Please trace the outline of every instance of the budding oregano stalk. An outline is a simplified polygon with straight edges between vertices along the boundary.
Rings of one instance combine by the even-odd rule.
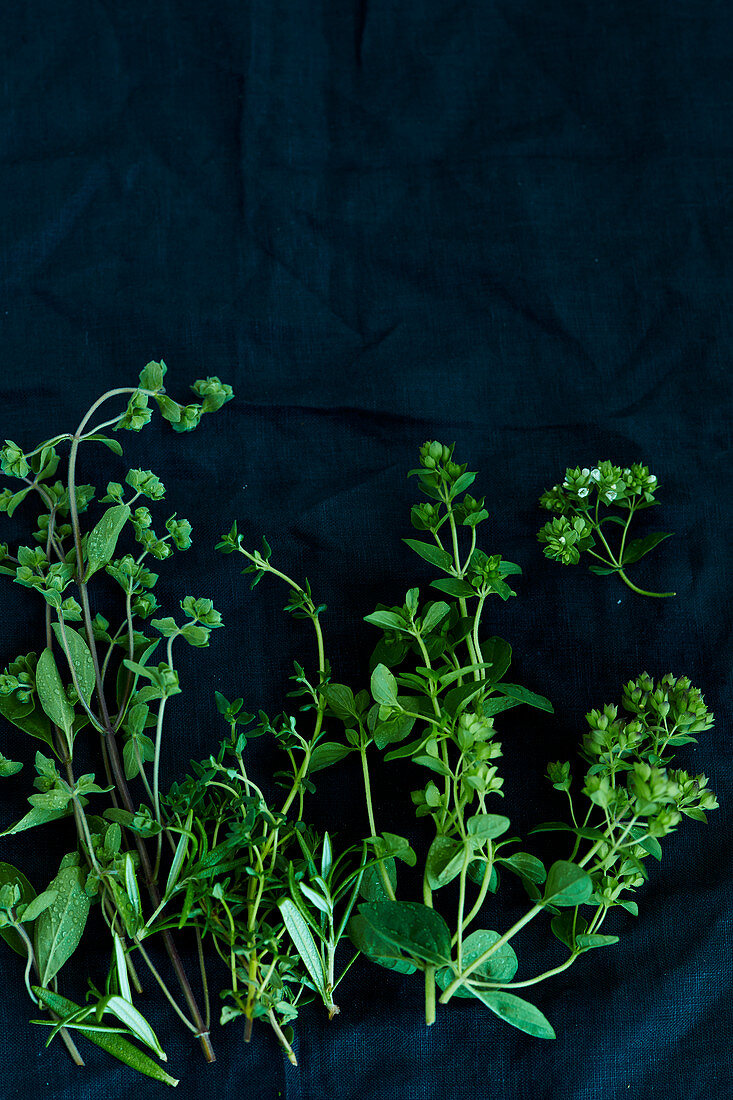
[[[635,464],[624,469],[602,460],[595,468],[567,468],[563,482],[542,494],[539,502],[541,507],[558,514],[537,533],[545,555],[564,564],[576,564],[584,552],[594,559],[588,570],[598,575],[617,573],[627,586],[639,594],[659,598],[675,596],[676,592],[653,592],[642,589],[629,579],[625,569],[638,561],[665,539],[671,537],[671,533],[657,532],[629,542],[627,536],[634,514],[656,505],[657,479],[645,465]],[[612,539],[608,523],[621,528],[618,539]]]
[[[35,774],[28,812],[0,834],[5,837],[67,819],[76,826],[77,845],[63,857],[57,875],[38,896],[23,874],[9,864],[0,865],[0,935],[26,959],[25,981],[30,998],[52,1018],[36,1021],[61,1035],[75,1061],[83,1061],[71,1036],[75,1030],[133,1068],[168,1084],[177,1083],[137,1043],[165,1061],[159,1039],[134,1002],[142,987],[136,966],[144,966],[185,1025],[197,1037],[208,1060],[213,1060],[207,1006],[201,1012],[168,924],[159,919],[175,882],[174,868],[184,835],[163,812],[160,781],[166,701],[181,690],[173,660],[173,643],[179,638],[196,647],[208,646],[210,632],[222,623],[210,600],[187,596],[180,605],[185,620],[151,618],[159,605],[153,591],[159,575],[149,566],[191,546],[191,523],[173,513],[156,533],[151,506],[165,499],[165,486],[151,470],[130,469],[123,482],[110,482],[99,502],[108,505],[94,524],[85,522],[98,492],[94,485],[76,483],[79,454],[100,443],[122,456],[118,437],[104,434],[107,429],[139,431],[150,420],[154,404],[177,431],[188,431],[234,396],[230,387],[215,377],[197,381],[192,388],[199,401],[184,406],[169,396],[164,388],[165,363],[152,361],[141,372],[138,386],[110,390],[93,404],[74,433],[60,434],[25,453],[11,440],[0,450],[0,467],[19,484],[0,491],[0,510],[12,515],[24,501],[41,504],[30,546],[0,547],[0,571],[42,598],[45,608],[45,638],[41,646],[11,662],[0,676],[0,714],[43,747],[34,757]],[[83,942],[91,906],[97,905],[110,933],[111,964],[103,992],[92,984],[87,1004],[81,1007],[58,993],[57,976]],[[148,954],[146,941],[154,935],[163,941],[184,1000],[181,1008]],[[117,583],[120,607],[107,616],[93,612],[90,591],[102,573]],[[98,734],[99,765],[94,773],[77,775],[78,744],[93,747]],[[104,404],[123,397],[127,406],[107,420],[92,423]],[[15,775],[24,765],[1,757],[1,773]],[[165,658],[154,664],[150,659],[165,638]],[[142,801],[132,800],[131,782],[141,785]],[[66,477],[58,477],[67,443]],[[119,616],[119,626],[111,627],[112,614]]]

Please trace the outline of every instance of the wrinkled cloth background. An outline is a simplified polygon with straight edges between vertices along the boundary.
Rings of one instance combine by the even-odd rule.
[[[132,384],[148,359],[165,358],[170,392],[180,398],[193,378],[212,373],[233,384],[238,397],[191,436],[175,436],[164,423],[125,438],[127,465],[151,467],[169,484],[168,504],[194,523],[195,547],[162,572],[159,594],[172,609],[186,592],[212,597],[227,621],[208,650],[178,653],[184,692],[173,704],[164,768],[170,781],[223,736],[212,702],[213,687],[277,714],[294,657],[313,668],[312,638],[281,611],[287,593],[270,580],[251,594],[235,560],[212,553],[214,541],[237,517],[251,547],[266,533],[282,568],[310,582],[330,608],[323,621],[335,677],[361,686],[374,633],[360,618],[433,574],[402,545],[417,489],[404,478],[423,439],[455,440],[491,510],[482,545],[524,565],[518,599],[489,607],[489,627],[515,645],[514,679],[554,699],[555,715],[516,709],[501,719],[507,809],[518,832],[566,811],[542,776],[547,760],[572,756],[589,707],[619,699],[621,683],[640,672],[690,674],[720,718],[680,765],[708,774],[723,803],[707,827],[685,820],[641,894],[638,922],[617,910],[603,927],[623,940],[531,991],[559,1034],[551,1044],[511,1030],[478,1005],[454,1002],[429,1032],[421,1022],[421,985],[361,962],[340,987],[341,1016],[332,1023],[307,1009],[297,1030],[298,1069],[287,1066],[265,1028],[244,1048],[239,1023],[213,1031],[219,1061],[208,1068],[187,1036],[149,1002],[183,1097],[247,1094],[263,1099],[435,1100],[453,1094],[485,1100],[672,1100],[731,1095],[731,853],[730,335],[732,20],[725,0],[590,4],[574,0],[455,2],[225,0],[97,3],[30,0],[2,12],[0,433],[27,446],[76,424],[95,396],[114,384]],[[605,459],[648,462],[660,479],[663,508],[640,517],[637,534],[660,528],[677,534],[634,570],[638,583],[679,592],[674,601],[641,600],[617,581],[548,562],[536,544],[537,498],[568,466]],[[19,959],[3,954],[3,1096],[158,1097],[163,1086],[138,1078],[87,1044],[88,1069],[78,1070],[30,1024]],[[317,823],[338,822],[345,842],[367,828],[355,768],[323,772],[310,812]],[[379,824],[425,845],[408,796],[423,776],[393,763],[375,778]],[[0,842],[0,858],[20,862],[40,890],[72,842],[60,829]],[[2,665],[27,648],[42,614],[27,592],[3,585]],[[126,468],[112,454],[88,451],[79,475],[104,485]],[[516,940],[525,977],[551,942],[540,921]],[[24,776],[2,782],[2,822],[22,813]],[[276,764],[273,747],[256,742],[251,767],[263,778]],[[487,915],[488,926],[520,913],[521,892],[507,885],[504,916]],[[32,751],[4,727],[2,750],[30,761]],[[81,960],[98,983],[105,974],[102,944]],[[22,509],[3,537],[24,531]],[[83,996],[70,968],[64,988]]]

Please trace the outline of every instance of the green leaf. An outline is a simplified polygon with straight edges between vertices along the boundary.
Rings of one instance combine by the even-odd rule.
[[[398,713],[395,717],[377,724],[373,734],[375,743],[380,750],[389,744],[397,743],[409,735],[416,721],[414,717]]]
[[[431,582],[431,587],[435,588],[440,591],[457,598],[466,598],[477,595],[475,589],[465,580],[459,578],[449,577],[451,578],[439,579]]]
[[[22,923],[29,923],[34,921],[56,900],[57,894],[54,889],[49,888],[38,895],[28,904],[22,915]]]
[[[55,901],[39,916],[35,926],[35,952],[41,980],[45,986],[49,983],[75,951],[83,934],[90,908],[90,900],[83,888],[83,871],[77,866],[67,866],[62,868],[48,887],[56,893]]]
[[[13,835],[41,825],[57,821],[73,812],[68,808],[57,810],[50,809],[35,805],[27,814],[14,824],[1,832],[0,836]]]
[[[450,612],[450,605],[442,601],[439,601],[432,604],[423,617],[421,625],[421,630],[423,634],[429,633],[439,625]]]
[[[403,539],[402,541],[418,554],[422,558],[430,563],[447,572],[451,572],[454,566],[453,556],[446,551],[435,545],[417,540],[409,539]]]
[[[529,690],[523,686],[504,682],[497,682],[492,686],[504,695],[523,703],[545,711],[551,713],[555,712],[553,706],[548,699]]]
[[[550,925],[552,934],[572,952],[575,952],[575,935],[584,933],[588,926],[587,920],[578,913],[568,911],[552,918]]]
[[[123,449],[120,443],[115,439],[107,437],[101,434],[96,434],[83,437],[85,442],[96,441],[103,443],[118,456],[123,456]]]
[[[99,1022],[103,1014],[109,1012],[121,1022],[142,1042],[156,1053],[161,1060],[168,1060],[153,1029],[143,1015],[126,999],[118,995],[114,994],[102,999],[97,1006],[96,1014]]]
[[[619,936],[613,935],[589,934],[580,934],[576,936],[576,943],[579,948],[584,951],[596,948],[612,945],[619,942]]]
[[[350,752],[354,751],[350,746],[329,742],[317,744],[311,755],[308,771],[309,774],[322,770],[344,759]]]
[[[416,969],[415,965],[403,956],[398,948],[380,935],[361,914],[355,914],[350,920],[348,928],[350,938],[356,947],[371,961],[386,968],[405,974],[414,973]]]
[[[578,865],[568,861],[557,861],[551,867],[548,873],[544,897],[544,902],[557,906],[576,906],[588,900],[593,892],[593,882],[589,875]]]
[[[376,611],[364,617],[364,621],[381,628],[385,630],[396,630],[408,633],[410,632],[409,628],[402,617],[394,612],[384,611]]]
[[[54,748],[54,739],[48,717],[39,705],[36,705],[32,699],[26,703],[20,703],[13,694],[4,696],[0,694],[0,714],[22,731],[46,743],[49,747]]]
[[[456,716],[473,699],[487,690],[487,686],[485,681],[477,680],[472,680],[467,683],[451,689],[446,695],[444,699],[444,704],[446,709],[451,715]]]
[[[181,872],[188,850],[190,838],[188,834],[184,831],[179,838],[171,865],[166,884],[164,896],[168,896],[174,888],[180,876]],[[186,824],[186,828],[190,830],[193,811],[190,810]]]
[[[139,384],[142,389],[156,392],[160,390],[163,385],[164,377],[167,369],[164,362],[150,361],[142,370],[139,377]]]
[[[433,965],[449,962],[451,950],[451,937],[449,928],[444,919],[435,910],[421,904],[412,902],[383,901],[361,904],[359,911],[379,935],[410,956]]]
[[[481,643],[481,648],[484,660],[491,664],[491,672],[487,674],[485,678],[492,683],[501,679],[511,665],[512,648],[505,640],[494,636]]]
[[[55,725],[59,726],[70,737],[72,733],[74,717],[74,710],[68,701],[51,648],[46,648],[39,658],[36,670],[36,681],[38,696],[44,711]]]
[[[502,991],[481,991],[477,989],[474,994],[479,999],[492,1011],[503,1020],[522,1031],[536,1037],[552,1039],[556,1037],[554,1030],[543,1014],[532,1004],[513,994]]]
[[[518,852],[509,857],[501,858],[496,861],[512,870],[521,877],[537,884],[543,883],[546,878],[546,871],[542,862],[532,854],[524,852]]]
[[[181,406],[175,401],[165,395],[157,395],[155,398],[162,416],[168,421],[173,424],[178,424],[181,419]]]
[[[601,576],[609,575],[618,571],[617,567],[607,567],[594,564],[590,564],[588,568],[591,573]]]
[[[417,857],[408,840],[401,836],[388,832],[384,832],[375,841],[375,853],[384,860],[391,858],[398,858],[413,868],[416,864]]]
[[[386,891],[382,874],[382,867],[394,892],[396,888],[397,879],[395,859],[389,857],[381,860],[381,864],[374,864],[366,868],[362,878],[359,891],[362,897],[369,901],[377,901],[388,900],[389,896]]]
[[[85,582],[99,569],[108,564],[114,554],[119,536],[130,516],[130,508],[126,505],[115,505],[107,510],[88,536],[87,543],[87,567],[84,577]]]
[[[8,863],[0,862],[0,888],[6,885],[18,886],[20,893],[20,903],[30,904],[36,896],[35,890],[24,874]],[[0,937],[18,954],[24,958],[28,955],[27,949],[19,933],[10,926],[0,927]]]
[[[495,951],[469,975],[467,982],[510,982],[518,968],[518,960],[512,945],[508,941]],[[464,939],[462,947],[462,965],[464,970],[497,942],[501,937],[498,932],[491,930],[476,930]],[[444,991],[456,976],[453,968],[447,967],[436,972],[436,980],[439,987]],[[456,989],[454,996],[469,998],[475,996],[474,992],[464,984]]]
[[[469,835],[480,839],[484,841],[497,838],[502,835],[509,829],[510,819],[506,816],[494,814],[478,814],[468,818],[467,827]]]
[[[0,777],[7,778],[21,771],[23,766],[22,762],[13,761],[6,757],[0,752]]]
[[[9,518],[13,516],[14,512],[30,492],[32,487],[30,486],[20,490],[13,495],[10,500],[7,507],[7,513]]]
[[[133,859],[131,853],[127,852],[125,858],[125,888],[127,896],[138,920],[142,922],[142,907]]]
[[[157,1063],[133,1044],[119,1034],[104,1030],[85,1030],[84,1034],[87,1039],[128,1066],[147,1076],[175,1087],[179,1081],[165,1072]],[[80,1011],[79,1005],[55,992],[34,985],[33,991],[42,1003],[63,1019]]]
[[[431,890],[436,890],[446,885],[460,873],[465,856],[465,850],[464,845],[443,835],[439,835],[434,838],[427,855],[425,867],[425,876]]]
[[[283,920],[293,942],[316,987],[323,998],[327,997],[326,992],[323,963],[309,927],[292,900],[285,898],[278,902],[279,907]]]
[[[486,718],[492,717],[516,706],[520,705],[521,701],[518,699],[507,697],[501,698],[493,698],[487,699],[482,702],[482,707],[483,713]]]
[[[385,665],[379,663],[374,670],[371,677],[371,690],[374,700],[381,705],[395,705],[397,701],[397,683],[394,676]]]
[[[330,682],[324,690],[325,697],[329,708],[337,718],[345,721],[356,714],[356,709],[354,695],[352,689],[346,685]]]
[[[657,532],[645,537],[631,541],[626,547],[624,552],[622,564],[626,565],[635,563],[648,553],[664,540],[672,536],[673,533]]]
[[[59,622],[51,624],[60,646],[65,653],[64,634],[68,645],[69,657],[72,665],[83,697],[87,704],[90,703],[95,684],[95,675],[93,659],[86,642],[78,632],[66,624],[62,630]]]
[[[451,499],[464,492],[472,485],[476,477],[476,473],[470,472],[468,471],[460,475],[450,488]]]

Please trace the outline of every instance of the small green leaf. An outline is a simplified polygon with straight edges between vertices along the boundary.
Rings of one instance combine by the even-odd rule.
[[[551,867],[548,874],[544,897],[544,901],[555,906],[576,906],[585,902],[589,899],[593,891],[593,882],[589,875],[578,865],[568,861],[557,861]]]
[[[332,742],[325,742],[317,745],[311,754],[308,772],[310,774],[324,769],[342,760],[353,751],[352,747]]]
[[[627,565],[635,563],[666,539],[672,536],[673,533],[657,532],[645,537],[631,541],[626,547],[624,552],[622,564]]]
[[[71,813],[70,808],[58,809],[50,809],[35,805],[27,814],[14,824],[1,832],[0,836],[9,836],[45,824],[57,821]]]
[[[371,677],[371,690],[374,700],[378,703],[384,705],[395,705],[397,701],[397,683],[394,676],[385,665],[379,663],[374,670]]]
[[[11,777],[21,771],[23,766],[22,762],[13,761],[6,757],[0,752],[0,777],[5,778]]]
[[[344,721],[354,716],[356,712],[353,690],[346,685],[335,683],[330,683],[324,690],[325,697],[329,708],[336,717]]]
[[[177,883],[187,854],[190,838],[187,832],[183,832],[179,838],[176,848],[166,884],[164,896],[169,896]],[[193,811],[190,811],[186,823],[186,830],[190,829],[193,815]]]
[[[476,989],[474,995],[492,1011],[502,1019],[518,1029],[536,1037],[552,1039],[556,1037],[554,1030],[543,1014],[532,1004],[513,994],[498,990],[482,991]]]
[[[49,886],[49,890],[54,891],[56,896],[52,904],[41,913],[35,925],[35,952],[41,980],[44,985],[49,983],[75,951],[81,939],[90,909],[90,900],[83,888],[83,871],[77,866],[64,866]]]
[[[418,554],[422,558],[430,563],[447,572],[452,572],[454,565],[453,558],[451,554],[437,546],[417,540],[409,539],[403,539],[402,541]]]
[[[394,612],[384,611],[376,611],[364,617],[364,621],[381,628],[385,630],[394,630],[403,631],[409,634],[409,628],[402,617]]]
[[[619,936],[613,935],[589,934],[580,934],[576,936],[576,944],[583,951],[615,944],[619,942]]]
[[[518,960],[512,945],[507,942],[496,950],[468,976],[467,982],[510,982],[518,968]],[[490,948],[501,938],[498,932],[491,930],[476,930],[464,939],[462,947],[462,966],[464,970]],[[454,968],[446,967],[438,971],[436,975],[437,984],[443,991],[456,977]],[[476,996],[470,987],[461,984],[453,995],[465,998]]]
[[[429,633],[435,629],[445,618],[450,613],[450,605],[442,601],[439,601],[432,604],[423,617],[421,624],[421,632],[425,634]]]
[[[93,659],[86,642],[78,632],[69,626],[64,624],[63,630],[59,622],[51,624],[55,634],[62,649],[65,654],[64,635],[68,649],[68,657],[74,670],[83,697],[89,705],[95,685],[95,675]]]
[[[50,907],[55,901],[58,893],[53,889],[49,888],[38,895],[30,902],[24,910],[22,916],[22,923],[28,923],[37,919],[43,911]]]
[[[127,895],[138,920],[142,920],[142,907],[132,854],[128,852],[125,857],[125,887]]]
[[[486,679],[491,682],[501,680],[511,664],[512,648],[507,642],[500,638],[494,636],[481,643],[481,648],[484,659],[492,665],[491,672],[486,674]]]
[[[145,1018],[134,1006],[130,1001],[120,996],[113,994],[102,999],[98,1004],[96,1014],[99,1023],[103,1014],[109,1012],[128,1028],[142,1043],[154,1051],[161,1060],[167,1061],[167,1057],[164,1052],[153,1029]]]
[[[417,861],[417,857],[408,840],[401,836],[385,831],[375,842],[375,853],[384,860],[390,858],[398,858],[413,868]]]
[[[6,885],[17,886],[20,891],[20,902],[27,905],[31,903],[36,896],[35,890],[24,874],[8,863],[0,862],[0,888]],[[0,927],[0,936],[17,954],[27,959],[28,952],[26,946],[18,932],[10,926]]]
[[[431,587],[456,598],[469,598],[476,595],[475,589],[466,581],[462,579],[453,577],[443,579],[439,579],[431,582]]]
[[[517,852],[509,857],[501,858],[497,861],[517,874],[533,883],[540,884],[546,880],[546,872],[543,863],[532,854],[524,852]]]
[[[85,442],[96,441],[103,443],[118,456],[123,456],[123,449],[120,443],[115,439],[107,437],[101,434],[96,434],[83,437]]]
[[[108,564],[114,554],[119,536],[130,516],[130,508],[126,505],[115,505],[107,510],[88,536],[87,543],[87,567],[84,577],[85,582],[99,569]]]
[[[523,686],[504,682],[497,682],[492,686],[504,695],[523,703],[548,712],[553,713],[554,709],[552,704],[548,699],[529,690]]]
[[[292,900],[285,898],[278,902],[279,907],[284,923],[297,950],[317,989],[323,998],[327,997],[323,963],[309,927]]]
[[[431,890],[436,890],[448,884],[461,872],[465,856],[465,850],[464,845],[455,840],[439,834],[434,838],[427,855],[425,867],[425,876]]]
[[[44,711],[55,725],[59,726],[70,737],[72,733],[74,717],[74,710],[68,701],[60,675],[51,648],[46,648],[39,658],[36,670],[36,681],[38,696]]]
[[[510,819],[506,816],[494,814],[478,814],[469,818],[467,822],[468,835],[485,840],[494,839],[502,835],[509,829]]]

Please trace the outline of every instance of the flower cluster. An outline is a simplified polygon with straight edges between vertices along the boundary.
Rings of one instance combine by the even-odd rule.
[[[579,560],[581,552],[595,545],[590,522],[580,515],[571,520],[563,514],[547,523],[538,534],[538,540],[543,544],[543,553],[549,558],[560,561],[564,564],[576,564]]]
[[[657,593],[638,588],[626,575],[625,567],[638,561],[670,534],[661,532],[631,541],[626,537],[634,513],[657,503],[654,497],[658,486],[657,479],[646,466],[638,463],[622,468],[604,459],[594,467],[567,467],[563,481],[540,495],[539,503],[542,508],[557,515],[538,532],[538,539],[546,556],[565,564],[577,564],[582,552],[587,551],[594,560],[589,566],[590,571],[600,575],[616,572],[627,585],[639,594],[658,597],[673,596],[673,592]],[[618,549],[614,550],[609,540],[609,531],[602,530],[608,522],[621,527]],[[619,509],[620,514],[607,511],[612,507]]]

